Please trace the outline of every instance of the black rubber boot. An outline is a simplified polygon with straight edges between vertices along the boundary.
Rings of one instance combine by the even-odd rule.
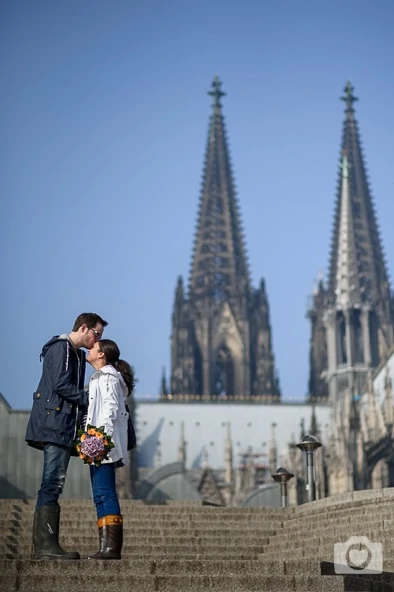
[[[33,550],[32,559],[69,559],[71,560],[80,559],[79,552],[67,552],[60,547],[59,542],[60,507],[56,505],[41,506],[34,514],[33,533]]]

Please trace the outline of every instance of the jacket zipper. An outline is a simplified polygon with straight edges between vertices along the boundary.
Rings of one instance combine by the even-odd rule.
[[[76,407],[75,424],[75,425],[73,441],[75,441],[77,433],[78,414],[79,410],[79,406],[77,403]],[[76,351],[75,353],[77,357],[78,365],[78,380],[77,385],[79,389],[80,387],[80,361],[79,356]]]

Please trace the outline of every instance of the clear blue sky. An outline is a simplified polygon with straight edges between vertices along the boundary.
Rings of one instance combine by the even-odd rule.
[[[118,341],[123,356],[134,365],[139,379],[137,394],[157,394],[162,365],[169,367],[172,304],[177,275],[188,275],[211,101],[206,93],[215,74],[219,75],[228,94],[223,103],[254,285],[264,276],[267,282],[276,359],[285,398],[304,398],[308,377],[309,324],[305,317],[307,299],[318,271],[327,267],[344,105],[338,100],[346,81],[350,78],[361,101],[355,104],[390,274],[394,272],[394,170],[394,75],[394,5],[390,0],[256,1],[231,2],[222,0],[180,1],[4,0],[0,7],[0,26],[1,208],[1,331],[0,390],[14,408],[28,408],[41,371],[39,356],[42,344],[52,335],[70,330],[73,320],[81,311],[97,311],[110,321],[105,335]]]

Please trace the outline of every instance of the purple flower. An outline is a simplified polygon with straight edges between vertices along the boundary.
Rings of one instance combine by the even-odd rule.
[[[85,454],[90,457],[94,458],[98,455],[104,451],[105,447],[102,439],[95,436],[88,435],[85,440],[81,442],[81,453]]]

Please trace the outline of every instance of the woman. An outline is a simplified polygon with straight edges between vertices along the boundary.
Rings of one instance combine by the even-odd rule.
[[[91,465],[90,470],[93,498],[96,508],[98,523],[100,548],[96,554],[88,557],[91,559],[121,559],[121,552],[123,541],[123,522],[116,490],[115,466],[119,464],[127,465],[127,424],[128,414],[125,407],[125,398],[132,392],[134,385],[133,371],[128,363],[120,359],[120,352],[116,343],[108,338],[96,342],[87,354],[87,360],[95,370],[89,381],[89,402],[86,423],[96,427],[104,426],[105,432],[112,437],[116,447],[111,449],[106,460],[98,467]]]

